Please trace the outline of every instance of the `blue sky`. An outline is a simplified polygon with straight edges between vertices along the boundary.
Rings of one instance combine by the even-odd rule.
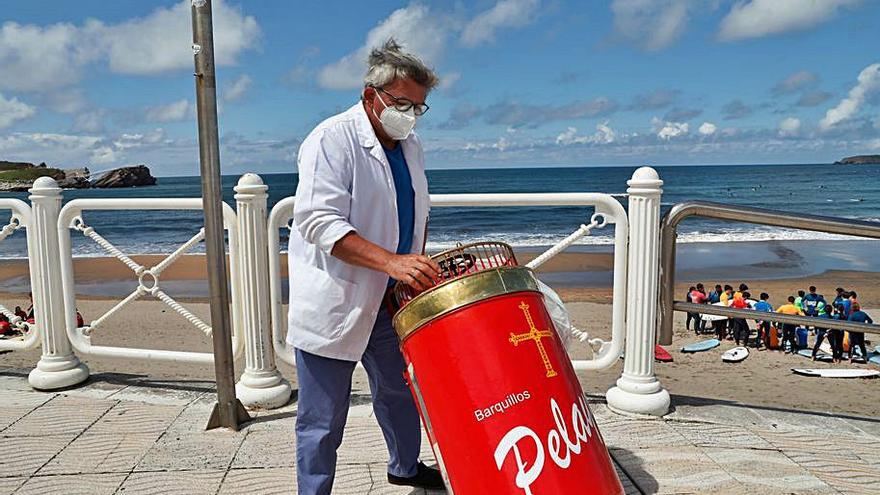
[[[632,0],[592,1],[531,0],[312,2],[214,0],[220,96],[221,157],[224,173],[294,171],[298,145],[316,123],[356,102],[367,49],[392,35],[435,67],[443,82],[428,98],[432,109],[419,123],[429,168],[554,165],[721,164],[754,163],[826,163],[845,155],[880,152],[880,2],[873,0]],[[0,20],[0,159],[44,162],[61,167],[88,166],[94,170],[145,162],[159,175],[196,175],[198,170],[188,1],[114,1],[42,2],[5,0]]]

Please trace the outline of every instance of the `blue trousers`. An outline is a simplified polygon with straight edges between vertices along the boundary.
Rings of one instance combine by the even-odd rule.
[[[296,364],[299,389],[296,428],[296,448],[298,493],[302,495],[322,495],[331,493],[336,469],[337,450],[341,443],[348,414],[352,377],[356,362],[327,358],[296,349]],[[368,375],[375,416],[383,433],[389,453],[388,472],[396,476],[410,477],[416,474],[421,440],[419,415],[403,376],[405,365],[389,314],[381,307],[366,349],[361,360]]]

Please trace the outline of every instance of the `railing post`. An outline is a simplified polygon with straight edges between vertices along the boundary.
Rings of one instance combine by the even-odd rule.
[[[276,408],[285,405],[291,396],[291,387],[276,368],[270,326],[269,277],[267,251],[268,236],[267,227],[267,187],[258,175],[249,173],[242,176],[234,189],[237,206],[241,283],[241,292],[232,296],[239,298],[244,334],[246,367],[236,387],[236,394],[244,405],[249,407]]]
[[[62,191],[51,177],[42,177],[37,179],[29,190],[32,209],[32,223],[27,232],[27,242],[31,273],[35,323],[42,339],[42,355],[36,367],[29,375],[29,384],[36,389],[47,390],[66,388],[84,382],[89,377],[89,369],[74,355],[66,330],[64,299],[61,276],[61,265],[57,224],[62,200]]]
[[[630,232],[627,293],[626,304],[627,310],[624,370],[616,385],[606,393],[608,407],[619,413],[661,416],[669,412],[670,396],[654,375],[654,353],[657,320],[659,261],[659,213],[663,182],[655,170],[649,167],[641,167],[635,171],[628,183],[629,204],[628,209]]]

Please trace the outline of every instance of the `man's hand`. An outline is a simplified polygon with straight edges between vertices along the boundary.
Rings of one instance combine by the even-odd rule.
[[[400,281],[420,290],[425,290],[433,286],[439,278],[440,272],[440,267],[436,262],[427,256],[415,254],[407,254],[403,255],[394,255],[390,257],[386,263],[384,270],[391,278]]]
[[[440,268],[438,264],[427,256],[415,254],[398,255],[388,251],[369,241],[352,231],[347,234],[335,243],[331,253],[334,256],[350,264],[361,266],[385,273],[394,279],[402,282],[420,290],[424,290],[433,286],[435,281],[439,280]]]

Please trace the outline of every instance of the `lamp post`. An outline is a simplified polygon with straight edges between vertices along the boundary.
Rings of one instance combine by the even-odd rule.
[[[192,0],[192,22],[196,93],[203,205],[205,221],[205,238],[210,296],[210,308],[217,394],[218,400],[211,415],[206,428],[226,427],[237,431],[241,423],[251,418],[235,394],[233,357],[229,305],[230,298],[227,282],[226,254],[222,210],[222,199],[216,97],[216,84],[213,43],[212,8],[210,0]]]

